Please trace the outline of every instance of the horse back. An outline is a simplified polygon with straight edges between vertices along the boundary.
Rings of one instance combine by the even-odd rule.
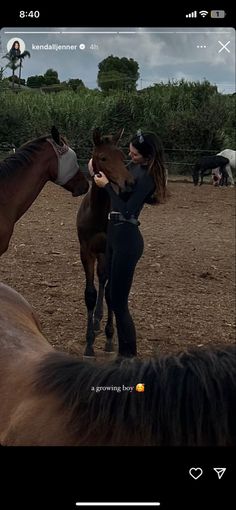
[[[229,160],[225,157],[220,155],[221,156],[216,155],[218,156],[203,156],[197,163],[199,169],[204,169],[206,170],[224,166],[227,164],[228,164]]]
[[[217,154],[217,156],[222,156],[228,159],[231,167],[234,169],[236,169],[236,151],[230,149],[226,149]]]
[[[6,367],[13,365],[23,364],[27,352],[27,357],[37,357],[44,353],[48,352],[52,347],[43,335],[41,329],[37,315],[27,301],[17,292],[6,285],[0,283],[0,373],[2,374]]]

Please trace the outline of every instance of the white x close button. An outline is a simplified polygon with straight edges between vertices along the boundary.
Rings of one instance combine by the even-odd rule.
[[[229,41],[226,43],[225,44],[220,41],[217,42],[221,45],[221,47],[218,52],[219,53],[220,53],[224,50],[228,52],[229,54],[230,52],[230,51],[227,47],[230,43],[230,41]]]

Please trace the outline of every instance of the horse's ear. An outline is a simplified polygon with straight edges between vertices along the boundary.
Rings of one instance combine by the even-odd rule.
[[[116,135],[113,136],[113,141],[116,145],[118,144],[120,140],[123,135],[124,131],[124,128],[121,128]]]
[[[54,141],[55,141],[59,146],[61,142],[60,139],[60,135],[58,129],[54,126],[52,126],[51,130],[51,134]]]
[[[101,144],[102,143],[101,136],[101,132],[99,128],[95,128],[93,131],[93,141],[95,146],[97,146]]]

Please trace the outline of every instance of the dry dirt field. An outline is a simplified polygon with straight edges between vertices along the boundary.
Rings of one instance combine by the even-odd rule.
[[[215,188],[208,184],[194,188],[191,183],[170,182],[169,187],[171,195],[167,203],[156,207],[146,205],[141,215],[141,229],[145,244],[144,254],[136,269],[135,278],[130,296],[130,307],[136,324],[139,356],[143,357],[155,354],[176,352],[189,347],[235,342],[235,296],[234,292],[235,272],[235,191],[231,188]],[[82,198],[73,198],[69,193],[51,183],[46,186],[32,206],[16,225],[8,251],[1,257],[0,280],[21,292],[38,313],[44,334],[55,348],[83,356],[86,322],[86,310],[83,298],[85,279],[79,256],[79,246],[75,225],[77,211]],[[96,357],[103,359],[104,335],[100,333],[95,342]]]

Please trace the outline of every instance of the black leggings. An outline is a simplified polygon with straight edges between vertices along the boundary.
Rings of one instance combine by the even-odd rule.
[[[144,245],[142,236],[137,226],[126,222],[116,224],[109,223],[107,241],[107,256],[108,282],[106,288],[106,296],[110,301],[111,307],[115,314],[119,346],[119,355],[128,357],[133,356],[137,354],[135,325],[129,311],[128,304],[128,298],[132,283],[135,267],[143,252]]]

